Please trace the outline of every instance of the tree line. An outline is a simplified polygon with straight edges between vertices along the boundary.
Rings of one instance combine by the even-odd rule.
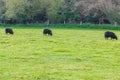
[[[116,23],[120,24],[120,0],[0,0],[0,22],[3,23],[13,24],[16,23],[25,23],[23,24],[32,23],[60,23],[64,24],[69,23],[88,23],[103,24],[107,24]]]

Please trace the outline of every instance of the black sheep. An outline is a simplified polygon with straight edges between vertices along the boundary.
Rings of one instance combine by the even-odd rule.
[[[43,32],[44,35],[48,35],[52,36],[52,31],[49,29],[44,29]]]
[[[6,34],[14,34],[13,30],[10,28],[6,28],[5,31]]]
[[[117,40],[118,39],[115,33],[113,32],[107,31],[104,33],[105,39],[111,38],[112,39],[116,39]]]

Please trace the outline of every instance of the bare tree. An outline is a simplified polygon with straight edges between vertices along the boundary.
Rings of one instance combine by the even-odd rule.
[[[120,0],[78,0],[75,5],[77,10],[82,14],[80,15],[84,15],[82,16],[86,17],[91,14],[89,13],[92,11],[94,11],[94,16],[97,16],[99,19],[99,23],[104,23],[104,21],[102,20],[106,19],[110,21],[111,23],[115,22],[120,23]]]
[[[99,7],[106,15],[112,23],[115,22],[120,23],[120,0],[108,0],[110,1],[106,0],[101,0]]]

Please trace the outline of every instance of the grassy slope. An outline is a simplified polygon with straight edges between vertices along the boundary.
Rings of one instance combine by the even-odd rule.
[[[18,29],[14,29],[15,33],[15,35],[6,35],[4,34],[4,30],[2,27],[0,30],[0,80],[119,80],[120,78],[120,40],[116,41],[117,40],[104,40],[104,36],[103,35],[105,30],[89,30],[63,29],[53,29],[53,37],[43,36],[42,33],[42,29]],[[118,35],[118,39],[120,36],[120,32],[118,31],[113,31]]]

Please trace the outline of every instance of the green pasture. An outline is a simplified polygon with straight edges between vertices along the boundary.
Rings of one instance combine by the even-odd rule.
[[[17,28],[13,27],[13,29],[15,33],[14,35],[6,35],[4,31],[4,28],[0,28],[0,80],[120,80],[120,31],[118,30],[110,30],[116,33],[118,37],[118,40],[105,40],[104,37],[104,32],[107,30],[103,30],[95,29],[97,30],[87,29],[71,29],[73,28],[63,29],[51,28],[53,32],[53,36],[52,37],[48,36],[43,36],[42,32],[44,28]]]

